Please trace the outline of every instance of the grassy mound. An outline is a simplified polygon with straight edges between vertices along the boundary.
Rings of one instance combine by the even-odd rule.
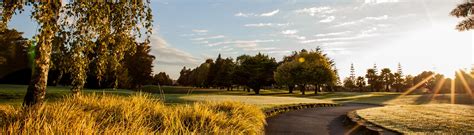
[[[162,133],[167,134],[180,134],[201,133],[222,134],[226,133],[237,134],[258,134],[262,133],[265,122],[265,117],[262,111],[257,107],[235,102],[230,102],[214,103],[210,102],[204,103],[197,103],[189,105],[166,106],[161,102],[151,99],[148,95],[138,94],[128,97],[87,95],[79,97],[71,97],[65,98],[61,101],[44,105],[35,111],[21,108],[15,108],[11,106],[0,106],[0,134],[75,134],[113,134],[117,133],[134,134]]]
[[[432,133],[453,134],[474,134],[474,106],[464,105],[440,104],[429,104],[427,105],[408,105],[390,106],[366,109],[356,111],[357,115],[377,125],[406,134],[421,133],[427,133],[434,134]]]

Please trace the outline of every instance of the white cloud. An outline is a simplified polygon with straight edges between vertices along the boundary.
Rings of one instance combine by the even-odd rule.
[[[190,40],[199,41],[205,40],[216,39],[220,39],[226,37],[222,35],[218,35],[216,36],[206,37],[198,38],[194,38]]]
[[[234,50],[235,49],[229,46],[224,46],[224,47],[216,49],[216,51],[223,52],[229,52]]]
[[[199,29],[193,29],[192,31],[196,33],[207,33],[208,31],[209,30]]]
[[[320,34],[314,35],[317,37],[321,37],[332,36],[336,36],[343,35],[351,33],[351,31],[346,31],[342,32],[338,32],[330,33]]]
[[[243,48],[244,51],[264,51],[275,50],[278,48],[271,47],[265,48],[261,48],[255,47],[253,48]]]
[[[310,40],[304,40],[299,42],[302,44],[306,44],[316,42],[318,41],[316,39],[312,39]]]
[[[307,14],[311,16],[314,16],[318,14],[329,14],[334,12],[337,10],[330,8],[332,7],[323,6],[325,7],[315,7],[307,8],[296,10],[294,11],[297,13]]]
[[[294,38],[300,40],[304,40],[307,38],[305,36],[293,35],[287,35],[287,37]]]
[[[255,14],[251,13],[244,13],[240,12],[234,15],[235,16],[240,17],[244,17],[255,16]]]
[[[255,24],[246,24],[243,26],[248,27],[283,27],[291,25],[288,23],[285,24],[283,23],[259,23]]]
[[[261,53],[270,54],[288,54],[292,52],[290,51],[266,51]]]
[[[365,4],[374,4],[389,3],[396,3],[400,1],[398,0],[365,0]]]
[[[368,20],[387,20],[389,18],[388,15],[382,15],[384,16],[374,17],[366,17],[363,19]]]
[[[335,16],[328,16],[328,17],[320,21],[322,23],[327,23],[331,22],[335,20]]]
[[[372,37],[378,35],[378,34],[374,33],[378,30],[376,27],[372,27],[372,28],[366,30],[362,30],[359,34],[352,36],[341,37],[325,38],[321,38],[305,40],[300,41],[301,44],[305,44],[317,42],[338,42],[354,40],[363,39],[363,38]],[[314,35],[317,37],[323,37],[339,35],[343,35],[351,33],[352,32],[348,31],[346,32],[342,32],[332,33],[322,34]]]
[[[293,35],[299,32],[297,31],[299,30],[285,30],[281,32],[282,34],[287,35]]]
[[[208,44],[208,46],[216,46],[230,44],[243,44],[258,43],[274,42],[276,41],[274,40],[238,40],[234,41],[227,41],[219,42]]]
[[[253,16],[258,17],[270,17],[275,15],[281,11],[278,9],[276,10],[275,10],[268,12],[259,14],[253,13],[244,13],[240,12],[235,14],[234,16],[241,17],[249,17]]]
[[[355,40],[364,38],[369,37],[375,36],[375,34],[370,34],[366,32],[363,32],[354,36],[346,37],[328,38],[315,39],[317,40],[316,41],[320,42],[331,41],[340,41]]]
[[[389,19],[389,16],[387,15],[382,15],[384,16],[372,17],[366,17],[358,20],[352,21],[341,23],[337,25],[333,26],[335,27],[339,27],[343,26],[354,25],[359,23],[363,23],[369,21],[378,21],[385,20]]]
[[[278,9],[267,13],[263,13],[259,16],[268,17],[273,16],[278,13],[279,13],[280,10]]]
[[[199,59],[195,57],[188,53],[181,50],[179,50],[170,46],[164,39],[156,35],[152,35],[150,41],[151,39],[151,54],[153,54],[156,58],[154,63],[160,65],[171,65],[180,66],[197,64]]]

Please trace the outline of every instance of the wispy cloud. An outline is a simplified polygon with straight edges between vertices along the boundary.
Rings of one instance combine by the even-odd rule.
[[[159,36],[155,35],[151,35],[151,54],[155,56],[156,56],[155,65],[156,67],[156,64],[165,65],[172,65],[179,66],[197,64],[199,59],[195,57],[191,55],[191,54],[181,50],[174,48],[167,43],[164,39]]]
[[[365,0],[365,2],[363,3],[368,4],[374,4],[389,3],[396,3],[400,1],[398,0]]]
[[[214,39],[218,39],[225,38],[225,36],[223,35],[219,35],[215,36],[208,37],[194,38],[190,40],[198,41],[207,40]]]
[[[254,47],[250,48],[243,48],[244,51],[266,51],[275,50],[278,48],[270,47],[265,47],[267,48],[263,47]]]
[[[193,29],[192,31],[196,33],[207,33],[208,31],[209,30],[201,29]]]
[[[316,7],[306,8],[295,10],[296,13],[305,14],[307,14],[311,16],[314,16],[318,14],[327,14],[334,13],[336,10],[330,7],[326,6],[322,7]]]
[[[231,44],[246,44],[257,43],[261,43],[274,42],[277,40],[237,40],[233,41],[228,41],[218,42],[209,44],[207,45],[211,47],[214,46],[224,45]]]
[[[259,16],[270,17],[268,16],[273,16],[281,11],[278,9],[267,13],[263,13]]]
[[[287,35],[293,35],[299,32],[297,31],[299,30],[285,30],[281,32],[282,34]]]
[[[328,37],[331,36],[345,35],[353,32],[348,31],[332,33],[322,34],[315,35],[316,37],[320,37],[320,38],[304,40],[300,41],[301,44],[305,44],[317,42],[342,42],[346,41],[357,40],[370,37],[376,36],[379,34],[375,33],[378,30],[377,27],[372,27],[370,28],[365,30],[361,30],[360,33],[359,33],[355,35],[342,37]]]
[[[269,12],[257,14],[255,13],[244,13],[240,12],[235,14],[234,16],[241,17],[252,17],[250,16],[259,17],[270,17],[275,15],[279,13],[280,11],[281,10],[277,9]]]
[[[334,16],[329,16],[324,19],[319,22],[323,23],[328,23],[334,21],[336,17]]]
[[[234,51],[234,48],[233,48],[229,46],[223,46],[223,47],[216,49],[216,51],[221,52],[227,52]]]
[[[354,25],[359,23],[363,23],[369,21],[376,21],[385,20],[389,19],[389,16],[387,15],[382,15],[384,16],[372,17],[366,17],[358,20],[346,22],[341,23],[334,26],[335,27],[339,27],[343,26]]]
[[[289,23],[259,23],[255,24],[246,24],[243,26],[248,27],[283,27],[288,26],[291,24]]]
[[[319,37],[334,36],[344,35],[347,34],[351,33],[351,31],[346,31],[342,32],[337,32],[331,33],[319,34],[313,36]]]

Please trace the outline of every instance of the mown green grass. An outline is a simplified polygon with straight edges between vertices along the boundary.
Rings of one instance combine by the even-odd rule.
[[[17,106],[21,105],[22,102],[27,90],[27,86],[25,85],[18,85],[0,84],[0,104],[7,104]],[[46,93],[46,97],[45,97],[47,102],[52,102],[71,94],[70,87],[54,86],[49,86]],[[119,95],[126,96],[124,95],[129,95],[134,93],[134,91],[122,89],[115,89],[117,90],[111,89],[84,89],[83,92],[84,94],[101,93]]]
[[[432,94],[418,94],[408,95],[401,97],[401,93],[385,92],[365,92],[361,93],[357,92],[319,92],[317,96],[311,91],[305,95],[301,95],[298,91],[290,95],[287,90],[272,89],[261,90],[261,95],[255,95],[254,92],[247,92],[240,89],[235,89],[232,91],[225,91],[227,90],[197,88],[177,86],[165,86],[161,87],[155,86],[144,86],[141,91],[151,93],[156,98],[165,97],[164,103],[169,104],[188,104],[201,101],[235,101],[244,102],[257,105],[263,107],[268,107],[285,104],[304,103],[314,103],[318,102],[323,103],[363,103],[383,105],[405,105],[409,104],[414,105],[422,104],[445,103],[450,103],[450,94],[439,95],[432,101]],[[27,85],[10,85],[0,84],[0,104],[21,105],[24,96],[26,92]],[[48,87],[46,97],[47,101],[54,101],[70,94],[70,87]],[[135,91],[123,89],[84,89],[83,93],[87,94],[94,93],[102,93],[126,96],[135,93]],[[474,100],[467,95],[456,95],[456,103],[463,104],[474,104]]]
[[[474,106],[470,105],[439,104],[428,104],[424,105],[397,105],[374,108],[359,110],[355,112],[363,118],[377,125],[399,132],[406,134],[421,134],[419,133],[428,134],[474,134]]]
[[[256,105],[262,108],[268,108],[281,105],[293,104],[306,103],[333,103],[332,101],[326,100],[311,99],[305,98],[286,97],[264,96],[256,96],[224,95],[190,95],[188,96],[184,96],[179,98],[190,101],[210,101],[217,102],[232,101],[243,102],[243,103]]]

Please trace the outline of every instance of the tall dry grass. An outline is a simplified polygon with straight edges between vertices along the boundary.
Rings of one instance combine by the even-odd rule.
[[[197,103],[189,105],[166,106],[162,102],[155,100],[144,94],[138,94],[128,97],[123,97],[108,95],[86,95],[78,97],[67,97],[61,101],[47,104],[40,107],[36,110],[17,108],[10,106],[0,106],[0,134],[108,134],[148,134],[152,133],[169,134],[262,134],[265,123],[265,117],[262,111],[258,107],[235,102],[217,102]]]

